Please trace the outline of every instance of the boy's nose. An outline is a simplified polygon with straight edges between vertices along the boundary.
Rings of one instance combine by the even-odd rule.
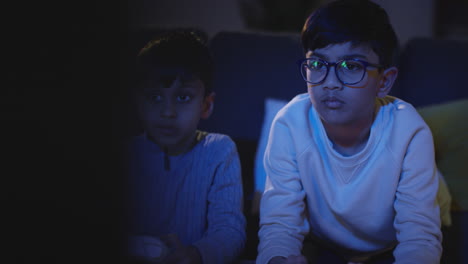
[[[177,115],[176,107],[174,103],[169,101],[165,101],[167,102],[164,102],[161,110],[161,116],[167,118],[175,118]]]
[[[337,89],[341,89],[343,85],[339,79],[338,78],[335,69],[335,67],[330,67],[329,70],[328,74],[323,82],[323,85],[322,85],[324,89],[328,89],[332,90]]]

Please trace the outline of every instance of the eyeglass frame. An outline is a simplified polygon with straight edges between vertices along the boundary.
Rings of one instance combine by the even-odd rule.
[[[362,81],[367,72],[367,67],[369,66],[374,67],[378,69],[382,69],[386,68],[383,65],[371,63],[363,60],[357,59],[344,59],[334,62],[329,62],[321,59],[315,58],[303,58],[305,59],[301,59],[296,62],[298,64],[301,75],[306,82],[308,83],[315,84],[319,84],[324,82],[328,76],[328,75],[330,71],[330,67],[334,67],[335,69],[335,74],[337,78],[342,84],[347,85],[353,85],[358,83]],[[364,72],[360,80],[356,82],[349,83],[347,82],[343,82],[338,75],[336,66],[343,62],[344,61],[356,61],[362,63],[364,66]],[[322,62],[327,68],[327,69],[326,73],[321,81],[317,82],[312,82],[307,80],[307,76],[304,76],[304,74],[302,71],[302,66],[306,61],[314,59],[315,60]]]

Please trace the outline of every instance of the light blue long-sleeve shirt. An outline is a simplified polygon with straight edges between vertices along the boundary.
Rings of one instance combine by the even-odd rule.
[[[243,195],[241,173],[239,158],[234,142],[227,136],[219,134],[209,133],[188,152],[175,156],[165,156],[164,152],[144,135],[136,137],[130,144],[129,155],[130,209],[131,233],[138,235],[148,235],[159,237],[175,232],[184,245],[194,245],[200,253],[204,264],[231,263],[241,252],[245,243],[245,220],[242,209],[243,205]]]

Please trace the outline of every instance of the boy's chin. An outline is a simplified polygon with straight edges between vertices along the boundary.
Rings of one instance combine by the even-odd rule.
[[[163,149],[164,148],[172,148],[177,145],[178,142],[179,141],[172,137],[155,135],[153,136],[148,136],[148,139]]]

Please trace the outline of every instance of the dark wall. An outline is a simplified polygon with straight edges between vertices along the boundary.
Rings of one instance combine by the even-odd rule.
[[[125,83],[124,63],[120,53],[125,47],[125,16],[121,8],[125,4],[116,1],[10,1],[1,8],[4,14],[2,61],[5,70],[0,101],[0,132],[2,164],[1,177],[2,238],[7,246],[1,259],[7,263],[106,263],[116,259],[120,252],[123,220],[122,211],[122,181],[119,159],[118,134],[116,113],[120,111],[121,92]]]

